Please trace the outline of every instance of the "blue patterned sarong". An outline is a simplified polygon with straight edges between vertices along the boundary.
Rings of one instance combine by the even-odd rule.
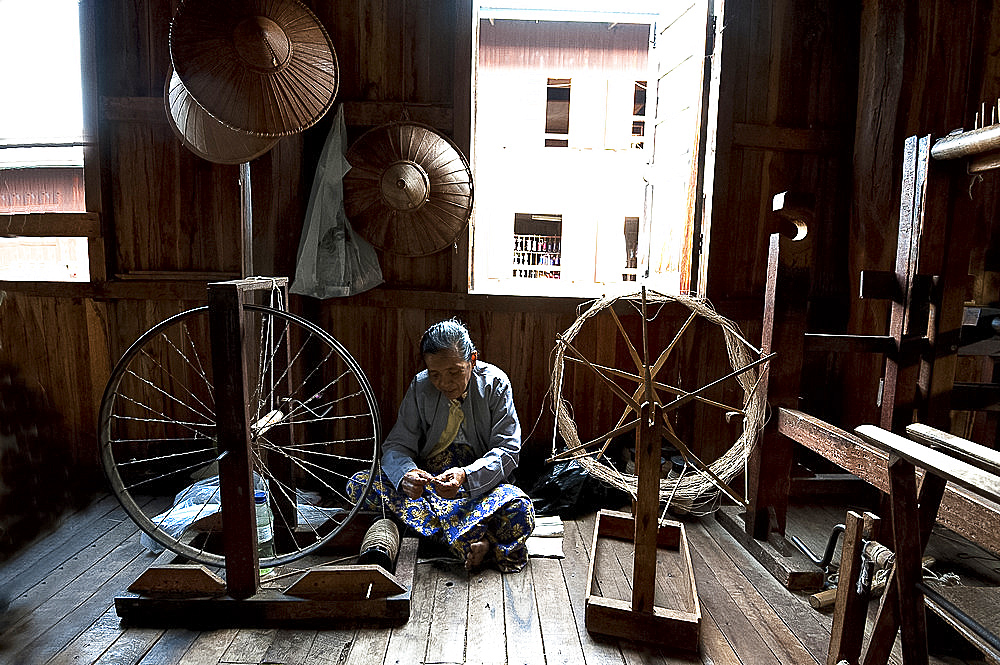
[[[384,507],[417,533],[448,545],[453,553],[464,561],[469,554],[471,544],[478,541],[487,541],[490,550],[483,562],[492,561],[501,572],[515,572],[523,569],[528,560],[526,542],[534,527],[534,514],[532,502],[523,491],[511,484],[501,484],[474,500],[463,486],[454,499],[446,499],[439,496],[429,483],[420,499],[411,499],[394,487],[385,475],[381,473],[373,482],[364,507],[379,511],[379,496]],[[474,461],[474,453],[469,445],[454,443],[443,452],[425,462],[423,468],[435,476],[448,468],[466,465]],[[368,477],[367,470],[354,475],[348,482],[347,493],[356,502]]]

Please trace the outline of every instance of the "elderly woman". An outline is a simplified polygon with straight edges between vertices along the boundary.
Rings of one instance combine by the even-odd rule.
[[[517,466],[521,447],[520,427],[514,406],[510,383],[503,370],[481,361],[464,325],[453,319],[432,325],[421,338],[420,353],[427,368],[414,377],[400,406],[396,423],[382,444],[381,473],[372,484],[372,491],[380,497],[383,505],[417,533],[446,543],[470,571],[489,561],[503,572],[521,571],[527,562],[526,541],[534,526],[534,511],[529,497],[507,481]],[[348,491],[357,494],[365,478],[355,476]]]

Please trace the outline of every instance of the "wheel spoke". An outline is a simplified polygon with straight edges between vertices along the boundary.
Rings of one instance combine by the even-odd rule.
[[[607,377],[578,351],[566,340],[560,336],[556,336],[560,343],[575,356],[584,362],[595,374],[598,378],[608,386],[611,390],[636,411],[639,411],[639,405],[616,384]]]

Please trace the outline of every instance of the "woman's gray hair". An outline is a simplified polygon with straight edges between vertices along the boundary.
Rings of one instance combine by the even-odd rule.
[[[477,351],[469,335],[468,329],[457,319],[453,318],[433,324],[422,336],[420,344],[420,355],[433,354],[446,350],[451,350],[455,352],[464,360],[468,361]]]

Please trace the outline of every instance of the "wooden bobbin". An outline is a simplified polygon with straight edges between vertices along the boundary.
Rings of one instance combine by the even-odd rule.
[[[394,573],[400,546],[400,536],[398,528],[394,522],[387,518],[382,518],[373,523],[366,533],[362,541],[360,554],[358,560],[358,564],[377,564],[390,573]]]

